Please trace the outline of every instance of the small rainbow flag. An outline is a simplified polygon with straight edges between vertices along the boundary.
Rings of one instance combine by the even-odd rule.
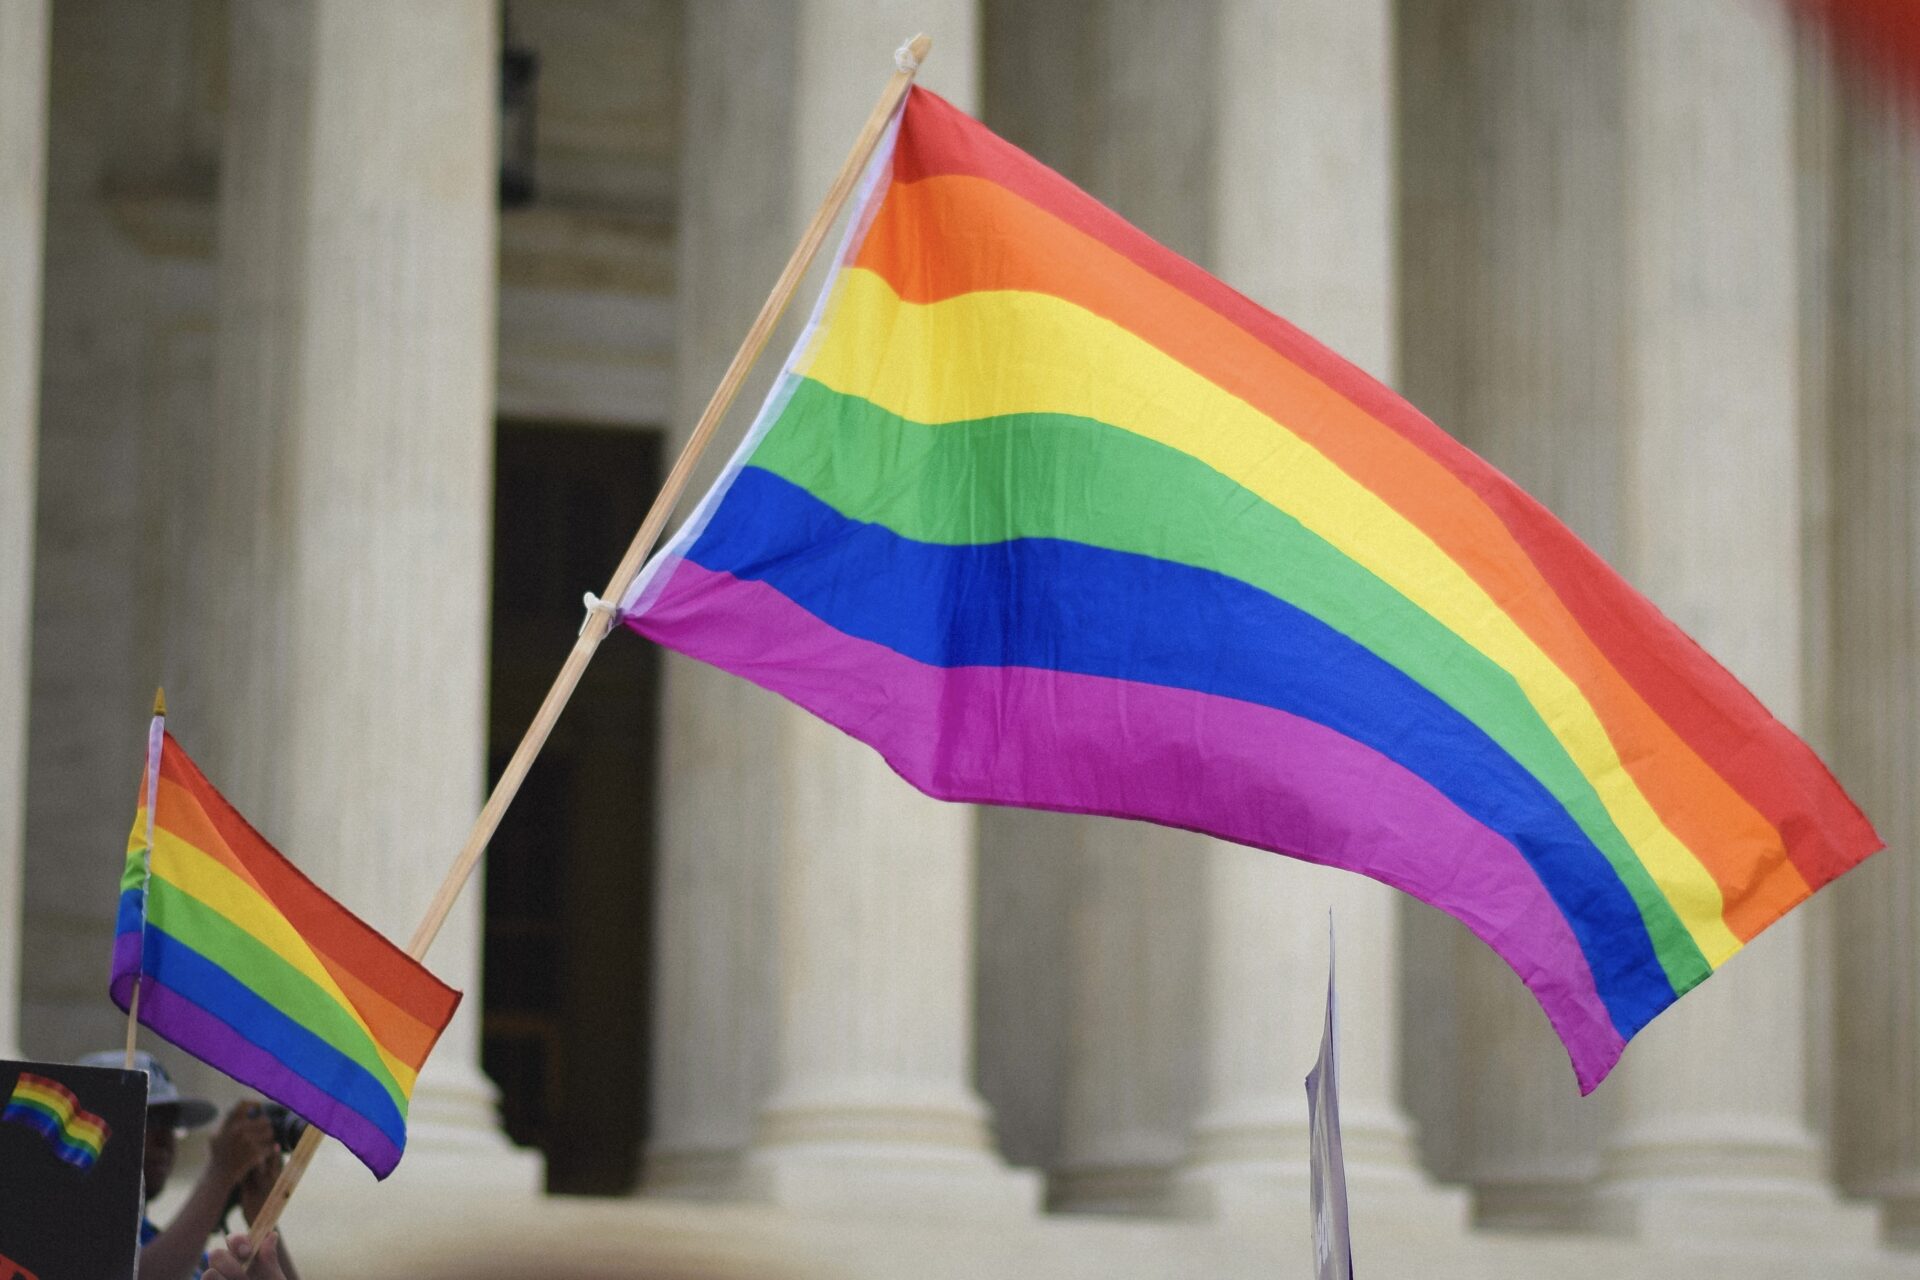
[[[1384,386],[1169,250],[931,93],[914,88],[870,167],[837,272],[733,463],[620,603],[633,630],[776,691],[875,747],[905,779],[935,797],[1153,820],[1367,874],[1451,913],[1500,953],[1530,987],[1568,1048],[1582,1090],[1595,1088],[1634,1034],[1795,904],[1878,848],[1880,840],[1814,755],[1727,673],[1538,504]]]
[[[48,1139],[60,1159],[82,1170],[90,1169],[105,1147],[111,1128],[98,1116],[82,1108],[73,1092],[59,1082],[33,1073],[21,1072],[4,1111],[0,1111],[0,1121],[16,1122],[38,1130]]]
[[[287,1107],[352,1150],[380,1178],[392,1171],[405,1147],[407,1106],[418,1073],[461,997],[314,885],[261,837],[205,779],[156,714],[150,734],[144,795],[135,819],[122,881],[111,985],[113,1000],[124,1010],[139,983],[138,1019],[178,1046]]]

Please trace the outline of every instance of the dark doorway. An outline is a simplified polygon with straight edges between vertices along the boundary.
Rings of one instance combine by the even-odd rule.
[[[653,815],[659,664],[657,650],[622,631],[604,641],[492,842],[486,862],[482,1051],[483,1067],[501,1089],[503,1125],[513,1141],[545,1152],[549,1192],[615,1196],[634,1187],[645,1129],[652,946]],[[503,421],[497,433],[489,731],[490,776],[497,779],[570,650],[583,614],[582,592],[603,590],[659,483],[661,447],[658,433]]]

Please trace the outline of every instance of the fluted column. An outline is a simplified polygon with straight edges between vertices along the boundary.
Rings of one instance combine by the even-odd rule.
[[[101,782],[112,770],[137,769],[138,739],[159,673],[157,570],[164,560],[165,457],[175,452],[168,432],[170,375],[151,340],[148,316],[157,314],[149,262],[101,198],[123,174],[166,162],[179,134],[153,103],[174,80],[156,49],[166,47],[174,13],[159,5],[117,9],[49,4],[43,281],[39,299],[38,439],[35,468],[31,687],[28,728],[21,1038],[36,1057],[73,1056],[123,1039],[125,1017],[98,999],[96,956],[113,934],[112,908],[92,894],[74,894],[73,868],[124,842],[129,819],[108,793],[127,785]],[[168,1063],[192,1084],[195,1067],[178,1054]],[[0,525],[16,517],[11,503],[0,509]]]
[[[1266,1218],[1278,1194],[1304,1188],[1308,1145],[1303,1079],[1319,1042],[1324,1011],[1329,915],[1338,937],[1342,1075],[1340,1083],[1346,1167],[1359,1213],[1437,1214],[1436,1226],[1462,1217],[1459,1198],[1427,1187],[1414,1165],[1410,1125],[1399,1101],[1399,936],[1395,893],[1371,880],[1217,844],[1206,857],[1206,1029],[1202,1105],[1182,1189],[1188,1205],[1221,1214]],[[1232,285],[1290,319],[1375,375],[1391,381],[1396,293],[1393,228],[1392,5],[1382,0],[1325,0],[1280,6],[1249,0],[1219,0],[1210,58],[1216,87],[1210,120],[1212,239],[1209,266]]]
[[[1173,1206],[1173,1179],[1187,1147],[1200,1065],[1203,924],[1200,909],[1203,838],[1150,825],[1090,819],[1075,823],[1063,867],[1067,887],[1065,1013],[1058,1138],[1050,1169],[1049,1204],[1066,1211],[1124,1213],[1162,1212]],[[996,81],[995,113],[1014,138],[1161,241],[1203,261],[1211,238],[1210,209],[1199,197],[1212,170],[1209,69],[1215,20],[1211,5],[1169,6],[1146,0],[1103,0],[1095,4],[1000,5],[995,12],[996,57],[1024,64]]]
[[[1169,1092],[1155,1063],[1174,1039],[1154,1015],[1167,1004],[1146,992],[1144,954],[1126,946],[1152,934],[1144,899],[1123,910],[1127,876],[1147,857],[1146,875],[1157,860],[1128,832],[1120,841],[1128,850],[1102,847],[1124,825],[1093,818],[1011,809],[984,810],[979,821],[981,1086],[993,1103],[1009,1157],[1049,1172],[1049,1205],[1068,1210],[1119,1212],[1159,1209],[1184,1127],[1182,1107],[1153,1109]],[[1088,185],[1101,130],[1086,126],[1100,87],[1109,81],[1097,35],[1108,24],[1108,6],[1061,0],[984,0],[984,118],[989,127],[1070,178]],[[1156,1076],[1158,1090],[1135,1077]]]
[[[1833,328],[1830,430],[1836,552],[1832,569],[1835,768],[1890,846],[1836,886],[1839,926],[1837,1131],[1842,1177],[1851,1192],[1882,1198],[1888,1234],[1908,1244],[1920,1243],[1920,879],[1911,862],[1920,840],[1920,803],[1913,784],[1920,764],[1920,473],[1920,154],[1903,101],[1857,89],[1841,107],[1834,206],[1836,290]]]
[[[47,113],[48,6],[46,0],[17,0],[0,6],[0,1057],[20,1057],[19,1023],[24,876],[25,760],[39,397]]]
[[[1629,577],[1790,726],[1801,717],[1801,593],[1795,275],[1793,66],[1787,14],[1771,6],[1726,0],[1677,5],[1641,0],[1628,9],[1626,52],[1629,403],[1628,494],[1624,557]],[[1826,1193],[1822,1155],[1808,1123],[1805,920],[1796,913],[1779,922],[1635,1038],[1618,1073],[1620,1119],[1606,1150],[1597,1212],[1601,1225],[1656,1235],[1771,1237],[1789,1231],[1837,1242],[1861,1226]]]
[[[1415,404],[1546,505],[1605,557],[1618,556],[1623,434],[1621,277],[1627,245],[1616,207],[1623,151],[1619,60],[1625,13],[1613,5],[1542,5],[1523,0],[1472,0],[1467,5],[1404,5],[1402,92],[1405,313],[1402,387]],[[1443,1074],[1409,1073],[1410,1094],[1429,1130],[1437,1170],[1474,1188],[1476,1220],[1487,1225],[1538,1228],[1573,1224],[1584,1212],[1588,1182],[1596,1171],[1605,1104],[1580,1098],[1563,1049],[1525,986],[1493,953],[1454,921],[1434,912],[1409,913],[1409,974],[1430,992],[1408,1020],[1413,1047],[1452,1039],[1452,1058]]]
[[[775,1000],[775,1072],[757,1116],[746,1176],[750,1194],[785,1204],[910,1207],[918,1213],[1028,1213],[1038,1201],[1034,1179],[1005,1168],[993,1153],[985,1106],[973,1089],[973,811],[923,798],[891,773],[871,750],[811,717],[783,708],[776,786],[783,805],[777,842],[779,971]],[[892,50],[916,29],[936,40],[923,80],[967,109],[977,99],[977,13],[973,0],[948,0],[931,6],[858,0],[809,0],[797,13],[788,119],[788,226],[797,229],[810,214],[879,91]]]
[[[1056,1165],[1071,1044],[1072,938],[1067,927],[1075,898],[1075,853],[1083,817],[987,806],[977,813],[977,895],[976,1062],[979,1088],[992,1109],[1003,1156],[1014,1165],[1048,1170]]]
[[[737,1194],[792,1205],[895,1205],[949,1212],[1029,1210],[1037,1200],[1034,1180],[1005,1169],[993,1154],[985,1107],[972,1087],[972,811],[927,800],[899,781],[869,749],[805,715],[680,662],[669,670],[660,1010],[654,1040],[664,1054],[648,1161],[650,1187],[693,1194]],[[923,80],[966,106],[976,97],[976,17],[972,0],[926,6],[857,0],[814,0],[776,10],[746,3],[697,6],[689,11],[688,165],[683,196],[681,307],[687,339],[680,418],[692,421],[891,72],[891,52],[917,29],[935,37]],[[777,341],[759,385],[785,352]]]
[[[492,435],[496,34],[492,8],[448,0],[406,5],[240,0],[231,7],[229,86],[218,211],[215,408],[199,439],[187,442],[182,513],[195,554],[178,600],[176,719],[191,725],[198,752],[232,798],[324,887],[389,935],[405,942],[433,895],[482,799]],[[538,1161],[511,1150],[496,1129],[494,1091],[478,1066],[479,886],[468,885],[427,959],[430,968],[469,996],[422,1074],[409,1116],[409,1151],[394,1181],[426,1187],[482,1183],[532,1189]]]
[[[1057,1209],[1087,1212],[1157,1212],[1170,1206],[1171,1176],[1184,1156],[1195,1099],[1193,1083],[1202,1062],[1199,978],[1203,932],[1198,895],[1204,842],[1146,824],[1083,818],[1075,827],[1068,911],[1067,1043],[1059,1145],[1050,1174],[1049,1203]]]
[[[781,792],[776,784],[784,709],[776,697],[728,674],[670,653],[664,665],[655,967],[649,1131],[642,1159],[642,1192],[698,1198],[723,1197],[736,1189],[758,1102],[770,1086],[774,1056],[775,923]],[[803,226],[794,204],[790,105],[795,90],[794,9],[712,2],[690,7],[685,18],[686,85],[682,126],[676,293],[676,391],[669,451],[678,454]],[[691,491],[703,491],[769,383],[785,344],[776,337]]]
[[[744,1174],[749,1195],[789,1205],[902,1209],[931,1214],[1021,1214],[1038,1206],[1038,1184],[1032,1175],[1008,1169],[994,1156],[986,1108],[972,1087],[973,811],[925,799],[879,765],[866,749],[823,723],[791,712],[783,736],[784,819],[780,837],[775,1081],[759,1112]]]

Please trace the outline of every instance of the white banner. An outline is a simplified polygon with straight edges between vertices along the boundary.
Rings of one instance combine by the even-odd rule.
[[[1316,1064],[1306,1078],[1310,1139],[1310,1192],[1317,1280],[1351,1280],[1353,1273],[1345,1173],[1339,1120],[1337,1082],[1337,1033],[1332,920],[1329,924],[1329,972],[1323,1039]]]

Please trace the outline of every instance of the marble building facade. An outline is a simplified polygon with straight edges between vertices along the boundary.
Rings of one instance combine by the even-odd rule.
[[[522,693],[499,587],[549,562],[505,540],[522,505],[558,514],[558,654],[629,532],[561,554],[621,508],[584,497],[627,443],[653,478],[689,429],[911,31],[936,38],[922,79],[1182,252],[1379,375],[1548,504],[1817,747],[1887,837],[1889,850],[1769,933],[1637,1039],[1616,1077],[1586,1101],[1522,986],[1456,925],[1369,882],[1152,826],[935,804],[908,790],[868,751],[745,684],[613,637],[595,664],[649,674],[583,693],[550,796],[615,795],[596,822],[524,833],[498,855],[573,878],[532,937],[504,877],[465,895],[428,961],[469,999],[421,1080],[402,1169],[377,1193],[358,1166],[324,1156],[286,1219],[309,1273],[692,1275],[1308,1275],[1303,1078],[1319,1038],[1328,911],[1340,936],[1346,1150],[1363,1269],[1413,1275],[1920,1275],[1920,535],[1920,142],[1910,112],[1850,77],[1768,0],[512,0],[506,39],[538,54],[534,201],[502,209],[497,184],[501,9],[478,0],[0,0],[0,1052],[56,1059],[120,1041],[104,982],[114,895],[152,687],[165,681],[177,731],[218,785],[326,888],[391,935],[407,936],[463,838]],[[521,465],[536,455],[561,479],[541,491]]]

